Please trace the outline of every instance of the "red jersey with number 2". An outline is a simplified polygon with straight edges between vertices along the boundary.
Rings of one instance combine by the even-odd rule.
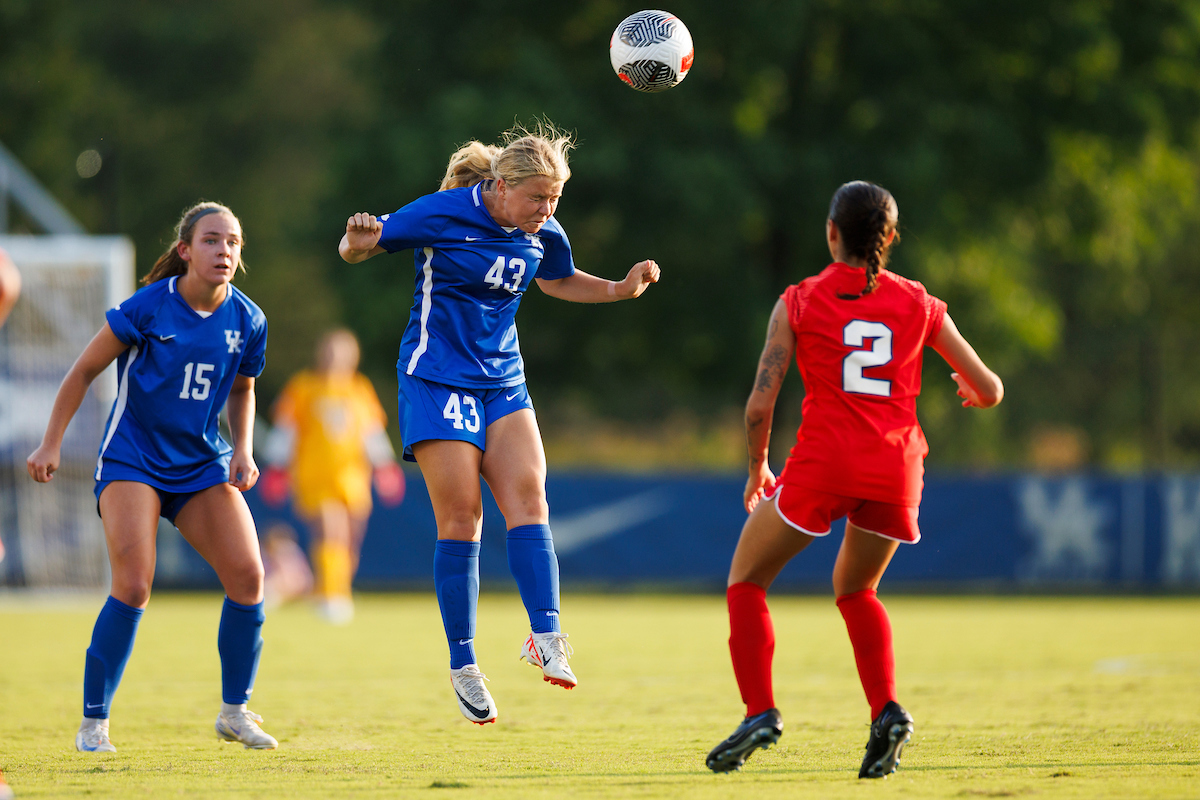
[[[865,287],[865,270],[835,262],[816,275],[788,288],[782,295],[796,340],[796,360],[807,392],[802,407],[803,419],[780,481],[834,494],[900,505],[919,506],[923,484],[923,460],[929,449],[916,415],[916,398],[920,391],[923,348],[941,331],[947,304],[929,294],[921,283],[881,270],[875,291],[857,299],[842,299],[839,294],[855,296]]]

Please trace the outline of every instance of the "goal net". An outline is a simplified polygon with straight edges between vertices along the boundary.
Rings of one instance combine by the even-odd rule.
[[[0,585],[89,589],[105,586],[108,580],[105,542],[93,492],[97,450],[117,386],[114,366],[96,380],[65,434],[60,468],[51,483],[37,484],[28,477],[24,460],[40,443],[59,384],[72,364],[104,322],[104,313],[134,290],[134,253],[131,241],[119,236],[0,236],[0,244],[22,273],[21,297],[0,334],[0,531],[7,553],[0,565]]]

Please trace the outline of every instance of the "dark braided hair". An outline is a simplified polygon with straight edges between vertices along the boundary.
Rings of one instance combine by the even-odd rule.
[[[898,239],[898,235],[888,242],[888,235],[897,229],[898,207],[891,193],[882,187],[865,181],[854,181],[842,185],[835,193],[831,201],[829,217],[840,233],[845,251],[849,256],[866,261],[866,286],[858,295],[838,293],[841,299],[856,300],[872,292],[876,288],[878,274],[886,265],[891,246]]]

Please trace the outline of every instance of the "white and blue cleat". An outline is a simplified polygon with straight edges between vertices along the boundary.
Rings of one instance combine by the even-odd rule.
[[[243,706],[231,708],[223,707],[216,720],[215,728],[218,738],[225,742],[241,742],[246,749],[268,750],[277,748],[278,744],[276,739],[263,731],[259,726],[263,719],[260,715],[250,711]]]
[[[109,739],[109,719],[84,718],[75,739],[75,747],[79,752],[109,753],[116,752],[116,748]]]
[[[450,670],[451,680],[461,713],[470,722],[480,725],[495,722],[497,715],[497,710],[494,702],[484,683],[487,679],[476,664],[467,664],[461,668]]]

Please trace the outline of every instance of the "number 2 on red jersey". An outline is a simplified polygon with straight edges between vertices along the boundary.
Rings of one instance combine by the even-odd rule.
[[[863,373],[865,369],[884,365],[892,361],[892,330],[882,323],[859,320],[853,320],[843,328],[843,344],[853,347],[863,347],[867,340],[871,340],[871,350],[854,350],[843,359],[843,390],[850,393],[887,397],[891,397],[891,381],[866,377]]]

